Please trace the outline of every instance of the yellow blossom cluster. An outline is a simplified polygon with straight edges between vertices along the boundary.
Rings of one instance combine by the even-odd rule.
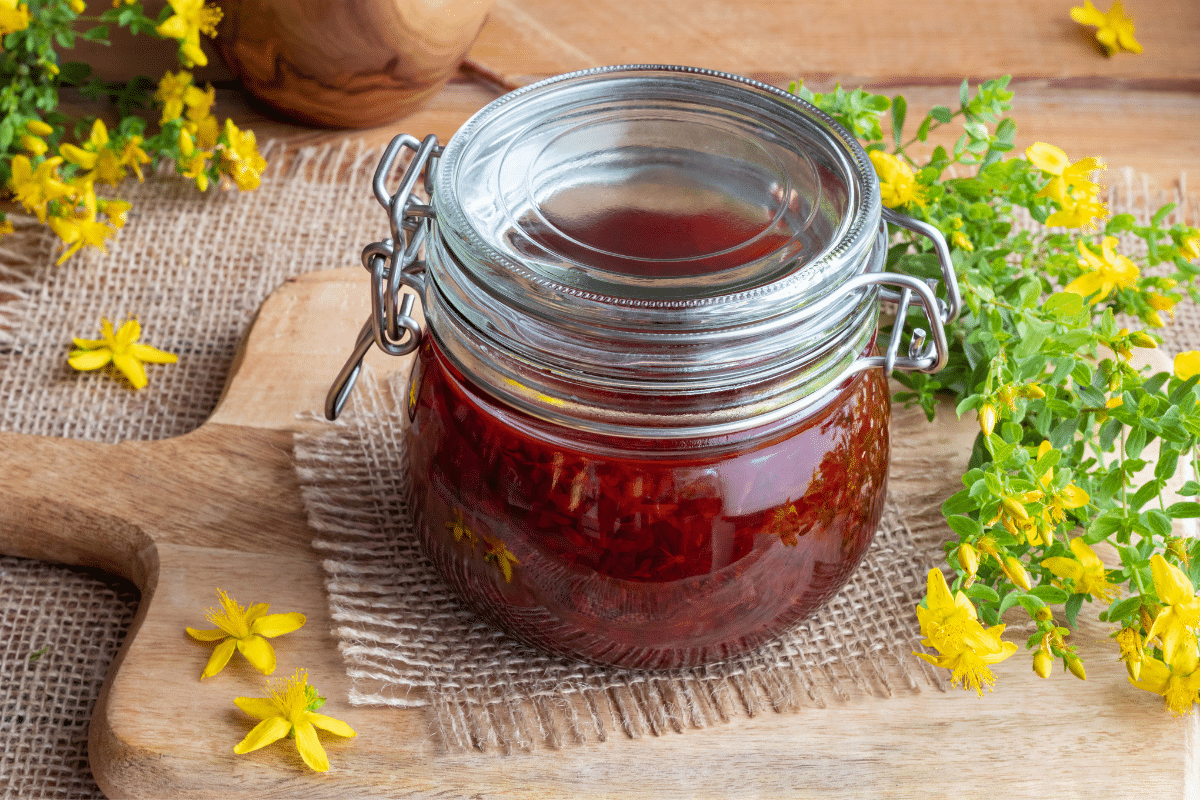
[[[205,4],[203,0],[168,0],[174,14],[155,28],[162,37],[178,40],[179,44],[179,56],[182,63],[187,67],[208,65],[207,57],[200,46],[200,35],[216,36],[216,26],[222,18],[222,10],[216,6]]]
[[[1137,628],[1127,627],[1117,634],[1122,658],[1126,663],[1130,681],[1135,687],[1161,695],[1167,708],[1178,715],[1190,712],[1194,703],[1200,700],[1200,646],[1195,632],[1200,622],[1200,598],[1196,598],[1193,584],[1182,570],[1157,553],[1152,555],[1150,563],[1156,594],[1164,605],[1153,618],[1143,640]],[[1162,658],[1153,655],[1146,649],[1156,642]]]
[[[935,568],[928,573],[926,598],[923,606],[917,606],[917,615],[923,637],[922,645],[936,649],[939,654],[914,653],[919,657],[936,666],[950,669],[952,684],[975,690],[980,697],[985,686],[989,689],[996,682],[990,666],[1004,660],[1017,651],[1017,644],[1002,641],[1001,635],[1005,628],[1003,624],[985,628],[978,620],[975,607],[963,592],[952,593],[942,573]]]
[[[43,137],[49,133],[49,126],[37,119],[26,123],[22,143],[28,153],[13,156],[8,187],[17,202],[51,228],[62,240],[64,247],[59,264],[87,244],[105,250],[105,240],[125,224],[125,215],[131,206],[126,201],[102,198],[95,193],[95,183],[118,184],[131,168],[142,179],[141,166],[150,159],[140,146],[141,138],[133,135],[117,145],[111,141],[104,123],[98,119],[94,124],[89,139],[80,146],[63,144],[58,155],[46,159],[47,145]],[[60,169],[67,162],[80,168],[70,179],[63,178]]]

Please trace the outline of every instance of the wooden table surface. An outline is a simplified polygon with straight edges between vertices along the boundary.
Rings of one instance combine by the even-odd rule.
[[[570,70],[620,63],[667,63],[699,66],[746,75],[781,87],[796,79],[817,90],[864,85],[881,93],[906,95],[910,117],[936,104],[954,106],[964,77],[973,83],[1011,74],[1018,149],[1040,139],[1062,147],[1073,160],[1099,154],[1114,169],[1128,167],[1148,177],[1150,187],[1173,190],[1185,174],[1200,188],[1200,1],[1127,0],[1144,53],[1103,56],[1091,32],[1069,19],[1072,0],[864,0],[855,4],[796,0],[498,0],[460,75],[424,109],[381,129],[338,133],[289,125],[246,105],[237,92],[221,92],[225,112],[252,124],[259,136],[313,144],[347,136],[382,142],[398,131],[449,137],[470,114],[508,89]]]
[[[977,0],[864,0],[858,4],[786,0],[499,0],[461,71],[426,107],[390,125],[368,130],[336,131],[290,124],[250,101],[216,60],[201,76],[218,84],[218,113],[256,131],[260,141],[275,139],[298,146],[350,139],[381,145],[397,132],[436,133],[444,143],[473,112],[509,89],[569,70],[619,63],[687,64],[743,74],[780,86],[802,79],[813,89],[860,85],[909,98],[910,117],[935,104],[954,106],[962,79],[975,82],[1011,73],[1018,149],[1040,140],[1060,145],[1073,160],[1099,154],[1112,168],[1103,180],[1117,180],[1117,168],[1129,167],[1155,189],[1193,193],[1186,180],[1200,188],[1200,1],[1126,0],[1145,53],[1103,57],[1090,32],[1069,20],[1070,0],[1013,0],[1004,4]],[[1012,779],[1023,797],[1039,795],[1037,776],[989,773],[990,753],[955,753],[955,731],[966,725],[983,730],[996,723],[998,703],[981,707],[956,697],[948,704],[946,762],[976,797]],[[1096,786],[1066,739],[1058,750],[1037,731],[1039,710],[1023,709],[1026,729],[1002,746],[1025,749],[1030,771],[1072,769],[1080,786]],[[862,753],[811,752],[805,757],[815,763],[877,764],[872,774],[902,776],[903,750],[878,751],[868,746]],[[1180,796],[1200,796],[1200,760],[1171,758],[1165,785],[1178,786]],[[163,72],[144,52],[132,66],[127,52],[107,52],[109,75]],[[915,700],[893,699],[895,711],[885,738],[900,742]],[[779,731],[777,721],[759,720],[755,734],[763,745]],[[1128,751],[1144,766],[1156,751],[1152,743],[1139,742]],[[873,717],[849,714],[836,724],[866,726]],[[823,737],[832,721],[809,720],[815,737]],[[1176,727],[1193,751],[1194,725]],[[1112,796],[1136,796],[1136,786],[1114,786]],[[821,785],[836,795],[840,782],[831,773]],[[1111,720],[1106,736],[1121,735],[1121,720]],[[1115,684],[1088,688],[1097,692],[1130,690]],[[856,740],[872,742],[872,731],[863,727]],[[1023,758],[1013,751],[1002,760],[1010,766]],[[945,788],[956,784],[943,776],[932,784]],[[588,795],[603,796],[603,786],[589,786]],[[925,753],[915,761],[929,765],[935,754]],[[738,757],[753,758],[749,745]],[[628,752],[629,742],[613,746]],[[581,771],[588,767],[575,753]]]

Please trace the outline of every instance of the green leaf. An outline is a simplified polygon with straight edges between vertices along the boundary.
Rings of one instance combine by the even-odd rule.
[[[1065,603],[1069,596],[1065,590],[1049,585],[1040,585],[1034,587],[1029,590],[1028,594],[1032,595],[1051,605]]]
[[[961,515],[954,515],[947,518],[947,522],[953,531],[961,537],[972,539],[979,537],[982,533],[982,529],[979,523],[975,520],[967,516]]]
[[[1020,596],[1020,592],[1016,590],[1013,590],[1006,594],[997,607],[998,614],[1002,615],[1009,609],[1018,602]]]
[[[923,142],[927,141],[928,134],[931,126],[932,118],[931,116],[926,116],[920,124],[916,133],[916,137],[918,141]]]
[[[1000,602],[1000,596],[993,588],[985,584],[975,583],[964,592],[970,597],[980,601],[994,604]]]
[[[109,32],[109,27],[101,25],[91,28],[82,35],[82,38],[89,41],[107,43]]]
[[[1183,501],[1175,503],[1167,507],[1166,514],[1173,519],[1196,518],[1200,518],[1200,502]]]
[[[1124,599],[1116,603],[1108,612],[1108,618],[1110,622],[1117,622],[1127,618],[1135,614],[1142,605],[1142,601],[1140,596],[1133,596]]]
[[[906,116],[907,108],[907,104],[906,99],[899,95],[892,98],[891,115],[892,132],[894,141],[897,148],[901,147],[902,141],[902,131]]]
[[[1075,593],[1070,596],[1065,604],[1065,611],[1067,623],[1071,628],[1075,628],[1077,617],[1086,596],[1080,593]]]
[[[930,111],[928,115],[938,122],[944,124],[949,123],[953,117],[953,112],[948,108],[944,106],[935,106]]]
[[[1047,297],[1042,307],[1058,321],[1066,323],[1080,316],[1084,310],[1084,300],[1080,295],[1070,292],[1057,292]]]

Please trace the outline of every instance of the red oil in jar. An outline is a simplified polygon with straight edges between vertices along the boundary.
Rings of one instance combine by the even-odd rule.
[[[889,407],[886,381],[878,370],[855,375],[820,410],[727,440],[622,440],[565,430],[504,407],[469,386],[429,338],[421,348],[410,399],[412,416],[407,441],[418,527],[424,548],[440,573],[475,610],[531,644],[577,658],[628,667],[673,668],[720,660],[770,641],[813,612],[840,588],[865,553],[879,522],[886,489]]]

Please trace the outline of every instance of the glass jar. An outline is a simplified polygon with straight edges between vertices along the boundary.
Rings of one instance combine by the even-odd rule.
[[[624,66],[567,74],[510,93],[481,110],[445,145],[397,136],[375,175],[374,192],[390,213],[393,238],[367,247],[363,262],[373,274],[373,313],[328,400],[327,415],[336,416],[371,343],[397,355],[417,350],[408,396],[407,449],[416,526],[429,559],[468,605],[514,635],[544,649],[597,663],[658,670],[727,659],[780,636],[842,587],[872,541],[885,499],[889,452],[887,375],[896,367],[933,372],[946,362],[945,325],[961,304],[945,244],[935,229],[882,208],[875,171],[857,141],[829,117],[793,95],[741,77],[685,67]],[[888,221],[929,235],[943,267],[942,299],[931,282],[884,272]],[[385,188],[391,165],[404,147],[416,151],[396,193]],[[896,323],[887,342],[875,342],[882,301],[894,302]],[[909,309],[923,311],[930,330],[913,329],[905,355],[899,352]],[[412,315],[413,294],[423,300],[424,326]],[[430,204],[412,194],[423,173]]]

